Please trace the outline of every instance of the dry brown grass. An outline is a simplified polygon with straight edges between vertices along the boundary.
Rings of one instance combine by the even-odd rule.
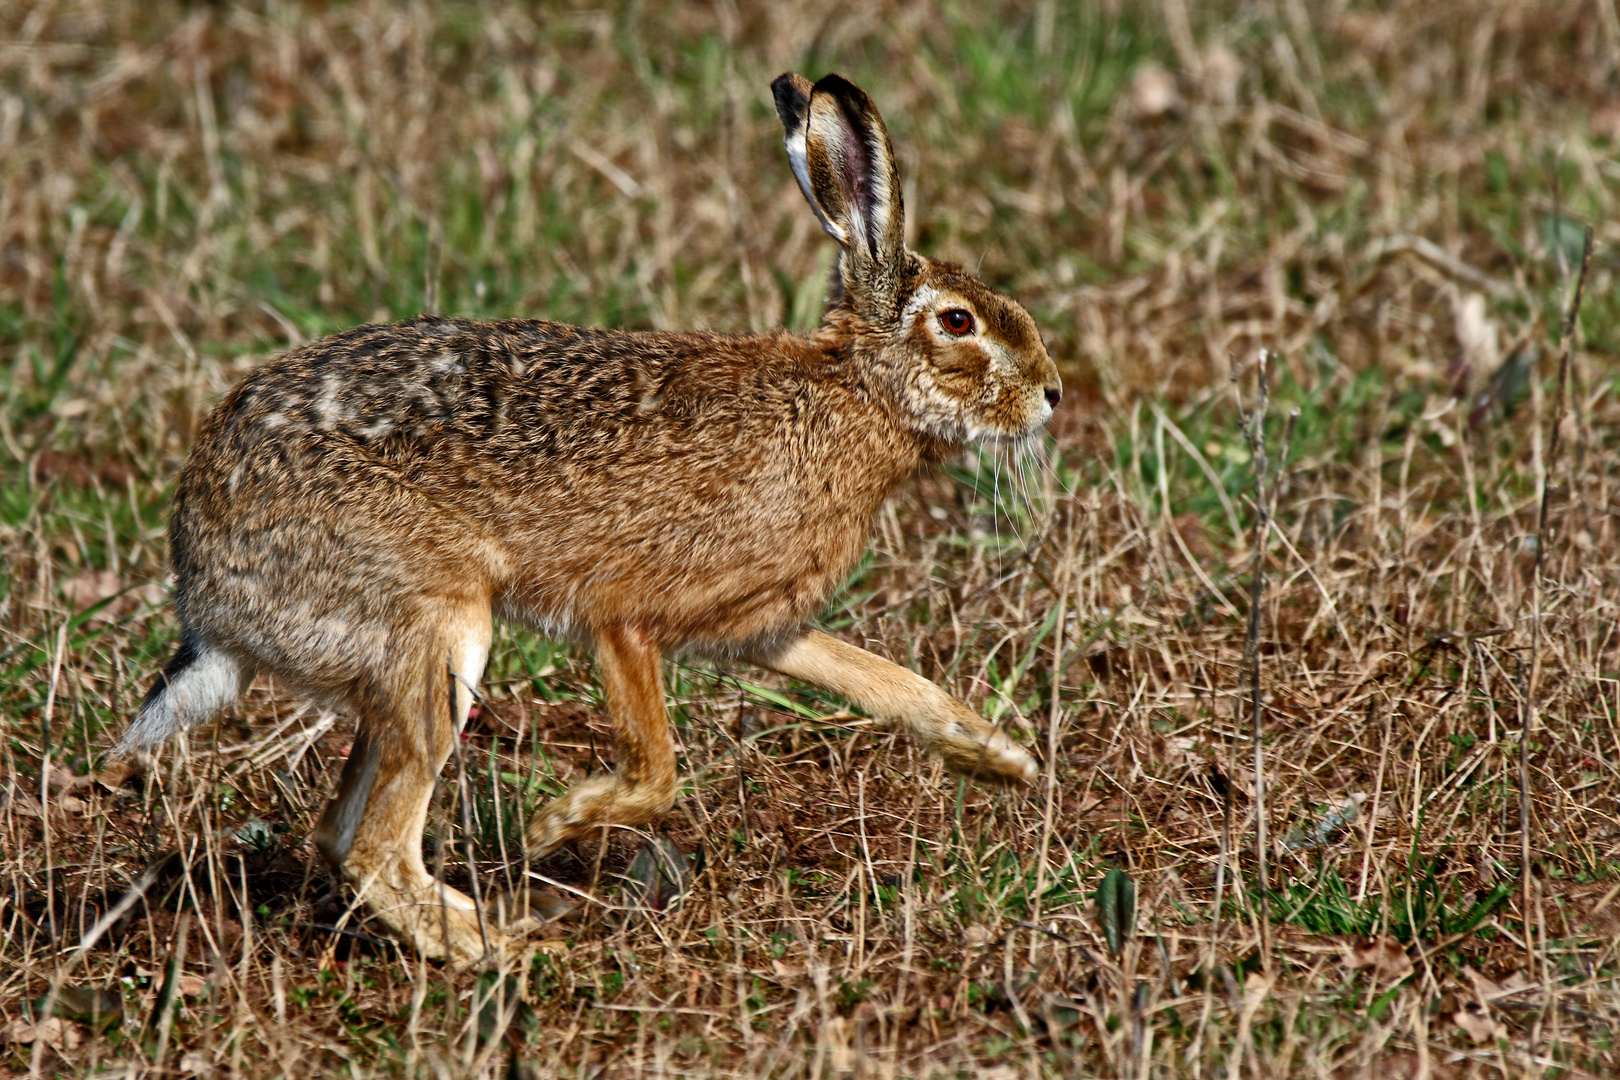
[[[1128,6],[878,4],[669,6],[173,5],[63,0],[0,10],[0,345],[8,362],[0,420],[1,625],[0,1066],[14,1073],[571,1075],[1581,1076],[1615,1074],[1620,866],[1620,562],[1616,542],[1620,25],[1612,0]],[[898,142],[915,246],[977,266],[1036,313],[1069,386],[1042,466],[979,458],[908,488],[878,519],[871,559],[824,621],[982,705],[1045,758],[1045,779],[1027,794],[967,788],[840,705],[742,671],[669,669],[689,783],[669,835],[705,863],[672,909],[637,912],[619,883],[643,839],[616,834],[535,867],[579,904],[552,929],[570,948],[503,980],[447,974],[377,939],[300,839],[335,782],[346,726],[264,686],[141,778],[95,772],[175,634],[163,603],[165,493],[213,396],[287,342],[424,308],[633,326],[745,328],[814,321],[827,251],[783,163],[767,81],[783,69],[843,71],[874,93]],[[609,728],[587,659],[513,633],[492,661],[490,698],[466,742],[479,871],[493,888],[523,873],[511,841],[524,806],[608,761]],[[1258,649],[1271,890],[1261,901],[1244,646],[1255,545],[1252,454],[1240,428],[1262,347],[1275,353],[1266,447],[1279,472],[1273,528],[1262,538]],[[1559,327],[1588,223],[1597,243],[1567,385],[1558,379]],[[1114,954],[1092,894],[1111,867],[1135,882],[1135,931]],[[31,1021],[53,983],[81,1014],[97,989],[116,1022]],[[451,775],[430,849],[466,882]],[[509,1024],[481,1004],[497,988],[524,1002]]]

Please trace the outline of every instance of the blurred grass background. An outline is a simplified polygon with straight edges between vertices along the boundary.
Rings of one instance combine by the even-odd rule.
[[[827,700],[741,672],[670,669],[690,786],[673,835],[709,857],[679,909],[649,921],[583,901],[568,955],[520,974],[528,1020],[509,1022],[512,1061],[562,1075],[1369,1075],[1613,1074],[1619,678],[1615,518],[1620,26],[1612,0],[751,4],[223,4],[61,0],[0,8],[0,630],[0,717],[6,774],[0,1068],[71,1072],[114,1064],[250,1074],[498,1071],[509,1018],[482,1023],[488,981],[426,970],[344,927],[344,900],[298,842],[334,782],[344,726],[264,687],[142,781],[100,774],[101,757],[171,646],[163,533],[168,490],[214,398],[266,356],[331,330],[430,311],[630,327],[744,329],[815,325],[831,253],[788,172],[767,84],[779,71],[842,72],[873,94],[896,142],[913,247],[965,264],[1030,307],[1067,383],[1044,468],[977,454],[908,488],[880,518],[872,555],[825,622],[941,681],[1046,755],[1048,780],[1025,797],[967,789]],[[491,664],[492,699],[472,737],[481,860],[492,884],[519,872],[504,847],[524,804],[599,766],[611,740],[587,658],[511,632]],[[1237,422],[1260,348],[1274,352],[1271,458],[1289,435],[1263,605],[1275,940],[1260,925],[1256,868],[1222,853],[1227,794],[1235,846],[1254,843],[1240,687],[1253,532],[1253,461]],[[39,1027],[30,1005],[56,977],[119,997],[121,1025]],[[595,897],[610,896],[638,841],[621,837],[541,869]],[[66,976],[62,953],[150,866],[159,884]],[[1141,910],[1122,942],[1091,895],[1109,866],[1129,872]],[[1588,226],[1596,241],[1567,380],[1558,381],[1561,330]],[[1532,813],[1532,860],[1520,858],[1521,790]],[[196,978],[195,993],[164,992],[167,964]],[[55,777],[59,803],[40,810],[41,777]]]

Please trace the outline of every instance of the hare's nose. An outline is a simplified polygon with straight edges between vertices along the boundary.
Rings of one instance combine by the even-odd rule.
[[[1062,392],[1060,387],[1047,387],[1044,392],[1045,399],[1049,405],[1055,408],[1061,399]]]

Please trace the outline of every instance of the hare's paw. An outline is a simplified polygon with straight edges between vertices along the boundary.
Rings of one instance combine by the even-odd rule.
[[[392,890],[386,896],[369,889],[365,898],[377,916],[422,956],[447,962],[453,970],[493,970],[520,966],[526,954],[537,951],[550,952],[567,951],[566,943],[557,939],[532,939],[528,936],[542,927],[543,919],[526,917],[504,920],[499,906],[486,905],[483,930],[473,900],[461,893],[430,879],[426,887],[406,893]]]
[[[426,958],[446,961],[456,968],[472,966],[483,960],[487,952],[497,951],[505,946],[506,938],[491,926],[486,926],[481,934],[476,905],[465,895],[424,875],[421,879],[392,882],[380,878],[367,882],[361,877],[359,881],[361,899],[374,915],[415,951]]]
[[[1039,776],[1039,769],[1031,755],[1013,742],[1006,734],[963,709],[941,732],[934,747],[951,770],[981,780],[1010,784],[1031,783]]]
[[[526,851],[530,859],[543,858],[568,841],[584,835],[593,828],[609,822],[607,818],[616,785],[614,776],[598,776],[576,785],[538,811],[530,821],[526,830]]]
[[[674,804],[675,788],[673,775],[664,780],[633,783],[615,775],[593,778],[577,785],[540,810],[530,822],[526,831],[526,851],[531,859],[542,858],[566,842],[580,837],[597,828],[613,825],[633,827],[649,823],[666,813]]]
[[[455,970],[517,965],[527,952],[565,950],[565,943],[552,939],[530,940],[526,937],[558,913],[542,904],[514,904],[492,896],[485,905],[482,926],[474,899],[407,864],[385,865],[368,873],[352,861],[344,870],[356,886],[361,902],[406,945],[425,958],[445,961]]]

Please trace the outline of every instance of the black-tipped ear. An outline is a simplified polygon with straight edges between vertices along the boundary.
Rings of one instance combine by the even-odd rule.
[[[808,171],[806,144],[811,92],[813,87],[809,80],[795,73],[784,73],[773,80],[772,87],[775,104],[785,132],[784,142],[792,170],[803,194],[826,231],[842,244],[845,240],[823,211],[815,196]]]
[[[813,85],[799,75],[785,74],[772,83],[778,111],[784,125],[788,155],[801,188],[827,232],[844,247],[841,273],[847,296],[867,314],[892,313],[897,304],[898,273],[904,259],[904,214],[897,171],[885,126],[869,97],[859,88],[837,74],[827,75]]]
[[[808,79],[795,73],[784,73],[776,78],[771,85],[777,110],[784,127],[789,135],[802,130],[809,106],[809,97],[813,87]]]

